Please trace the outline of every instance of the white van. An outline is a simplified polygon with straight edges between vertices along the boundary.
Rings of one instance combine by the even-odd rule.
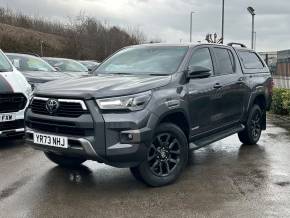
[[[29,103],[30,98],[32,91],[30,86],[25,78],[12,64],[2,51],[0,49],[0,137],[15,136],[20,136],[24,134],[24,114],[25,110]]]

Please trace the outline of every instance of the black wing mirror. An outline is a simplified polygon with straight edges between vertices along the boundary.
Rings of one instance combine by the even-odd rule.
[[[53,66],[56,71],[60,72],[61,71],[59,67],[55,66]]]
[[[191,78],[207,78],[211,76],[211,72],[212,70],[206,67],[200,66],[190,66],[188,69],[188,77]]]
[[[89,67],[88,70],[88,74],[92,74],[93,72],[93,68]]]

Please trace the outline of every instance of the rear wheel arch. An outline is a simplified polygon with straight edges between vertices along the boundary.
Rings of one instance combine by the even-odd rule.
[[[266,128],[266,115],[267,105],[266,98],[264,94],[259,94],[255,95],[252,99],[251,103],[247,111],[246,121],[248,119],[249,113],[250,113],[252,108],[256,105],[258,105],[260,108],[262,112],[262,129],[265,130]]]
[[[267,110],[266,109],[266,104],[267,106],[266,101],[266,97],[262,94],[260,94],[256,96],[253,100],[252,106],[254,105],[258,105],[261,109],[263,111]]]

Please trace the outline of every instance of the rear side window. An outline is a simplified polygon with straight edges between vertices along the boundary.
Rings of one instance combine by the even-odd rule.
[[[215,55],[217,62],[218,66],[218,70],[215,75],[219,75],[232,74],[235,72],[235,64],[234,57],[231,51],[227,49],[221,48],[214,48]]]
[[[259,58],[256,53],[248,51],[239,51],[239,55],[245,68],[248,69],[261,69],[265,67]]]

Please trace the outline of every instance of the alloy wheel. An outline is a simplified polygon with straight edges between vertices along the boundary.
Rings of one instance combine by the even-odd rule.
[[[161,133],[156,136],[155,137],[150,147],[148,152],[147,159],[150,169],[155,176],[167,176],[172,172],[173,172],[177,165],[179,164],[180,160],[180,153],[181,155],[180,148],[181,147],[180,143],[176,137],[170,133]]]
[[[251,121],[251,125],[250,125],[252,136],[255,138],[259,137],[261,133],[261,115],[257,110],[256,112],[253,116]]]

